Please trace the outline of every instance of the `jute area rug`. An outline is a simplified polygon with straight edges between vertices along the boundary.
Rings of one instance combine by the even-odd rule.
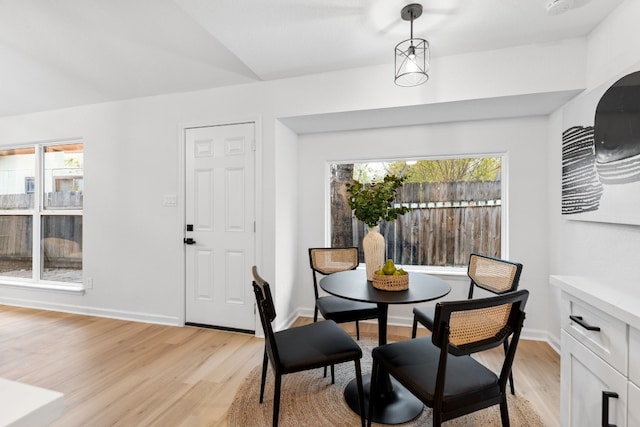
[[[323,378],[323,369],[318,369],[285,375],[282,380],[279,423],[280,427],[329,426],[360,426],[360,419],[345,403],[343,391],[346,386],[355,376],[355,370],[352,362],[335,366],[335,385],[331,385],[330,374]],[[260,405],[259,398],[261,365],[253,369],[239,389],[229,410],[228,423],[229,427],[244,427],[271,426],[272,420],[274,375],[269,365],[264,400]],[[508,400],[509,416],[512,427],[545,427],[540,418],[533,410],[529,402],[518,395],[509,395]],[[445,422],[445,426],[460,427],[501,426],[499,409],[497,405],[469,415]],[[371,350],[376,344],[369,340],[361,340],[359,343],[363,350],[362,369],[364,374],[371,372]],[[408,423],[400,426],[432,426],[431,409],[425,407],[420,416]],[[383,426],[374,422],[373,426]]]

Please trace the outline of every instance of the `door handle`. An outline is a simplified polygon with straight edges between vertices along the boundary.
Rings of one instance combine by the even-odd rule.
[[[188,245],[192,245],[196,244],[196,241],[192,238],[184,238],[183,241],[183,243]]]
[[[618,393],[614,392],[606,391],[602,391],[602,427],[616,427],[616,424],[609,424],[609,398],[617,398],[619,397]]]
[[[581,316],[570,315],[570,320],[574,321],[575,322],[584,328],[591,331],[601,331],[600,327],[594,326],[592,326],[586,323]]]

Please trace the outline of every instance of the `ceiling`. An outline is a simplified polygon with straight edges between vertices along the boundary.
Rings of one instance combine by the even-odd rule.
[[[391,80],[394,45],[409,37],[409,24],[400,18],[400,8],[412,2],[404,0],[0,0],[0,117],[78,105],[202,89],[389,63]],[[562,39],[585,36],[624,0],[573,0],[574,8],[560,15],[549,15],[544,6],[551,0],[423,0],[424,14],[414,23],[414,36],[429,39],[433,57],[510,47],[517,45],[547,43]]]

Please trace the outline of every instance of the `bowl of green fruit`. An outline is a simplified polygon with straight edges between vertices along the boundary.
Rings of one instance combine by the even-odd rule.
[[[391,291],[398,291],[407,290],[409,286],[409,274],[401,268],[397,268],[392,260],[388,259],[380,270],[375,271],[372,282],[373,287],[380,290]]]

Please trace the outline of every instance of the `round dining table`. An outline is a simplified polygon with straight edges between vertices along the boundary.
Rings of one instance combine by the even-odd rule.
[[[408,304],[417,303],[439,299],[451,292],[451,286],[443,280],[431,275],[420,273],[409,273],[409,289],[400,291],[391,291],[379,290],[373,287],[372,282],[367,281],[365,270],[358,269],[334,273],[322,278],[319,283],[321,288],[328,293],[340,297],[352,300],[377,304],[378,310],[378,345],[385,345],[387,341],[387,320],[389,304]],[[381,369],[377,381],[378,395],[374,397],[375,403],[372,421],[385,424],[399,424],[407,422],[418,416],[423,409],[423,403]],[[359,414],[357,384],[355,379],[347,385],[344,393],[346,401],[352,410]],[[370,374],[363,376],[365,391],[365,411],[368,412],[368,404],[371,397],[369,392],[371,379]]]

